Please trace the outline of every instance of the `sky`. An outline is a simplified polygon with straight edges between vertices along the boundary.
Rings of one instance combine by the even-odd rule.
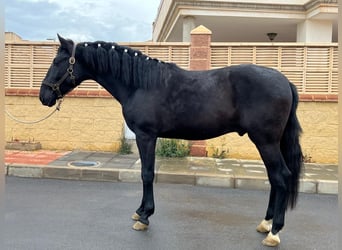
[[[49,39],[57,39],[57,33],[66,38],[72,39],[78,42],[99,40],[121,42],[131,42],[152,40],[152,24],[157,14],[160,0],[9,0],[5,2],[5,31],[17,33],[23,40],[42,41]]]

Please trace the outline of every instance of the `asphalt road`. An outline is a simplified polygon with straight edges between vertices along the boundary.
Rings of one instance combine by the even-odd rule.
[[[182,249],[210,250],[223,249],[243,250],[270,249],[261,245],[264,235],[257,233],[254,229],[264,216],[269,192],[218,188],[208,188],[196,186],[159,184],[155,185],[156,212],[150,219],[151,225],[147,232],[136,232],[130,228],[133,224],[130,217],[139,204],[142,193],[141,184],[131,183],[88,182],[39,179],[27,179],[6,177],[6,201],[5,223],[2,227],[4,239],[0,248],[6,250],[33,250],[80,249],[84,250],[109,249],[169,250]],[[275,249],[298,250],[330,250],[337,249],[337,195],[320,195],[300,194],[298,207],[287,214],[286,226],[280,235],[282,244]]]

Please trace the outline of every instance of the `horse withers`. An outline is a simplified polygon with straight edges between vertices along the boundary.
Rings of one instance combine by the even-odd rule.
[[[158,137],[194,140],[203,140],[219,136],[231,132],[237,132],[240,136],[247,134],[257,148],[266,167],[271,188],[266,216],[257,227],[257,231],[268,234],[262,243],[268,246],[275,246],[280,243],[279,232],[283,227],[287,207],[293,208],[296,203],[302,160],[302,153],[299,141],[301,130],[296,114],[298,96],[295,86],[282,74],[275,69],[250,64],[226,67],[207,71],[190,71],[182,69],[172,63],[166,63],[149,57],[136,50],[110,42],[85,42],[77,44],[59,36],[60,46],[57,54],[53,61],[41,86],[40,97],[42,104],[52,106],[61,98],[85,80],[91,79],[99,83],[121,104],[124,118],[129,128],[135,133],[142,166],[141,172],[143,185],[143,194],[141,204],[132,217],[136,221],[133,227],[136,231],[148,229],[149,218],[155,211],[153,188],[156,141]]]

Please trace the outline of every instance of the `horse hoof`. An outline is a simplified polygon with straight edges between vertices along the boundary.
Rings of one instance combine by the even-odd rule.
[[[140,215],[136,213],[134,213],[131,218],[132,220],[137,221],[140,219]]]
[[[271,234],[273,233],[271,232],[270,231],[266,238],[262,241],[262,244],[266,246],[273,247],[278,246],[280,243],[279,233],[278,233],[275,235]]]
[[[143,231],[148,229],[148,225],[145,224],[139,221],[138,221],[133,225],[133,229],[137,231]]]
[[[267,233],[271,231],[272,227],[272,219],[270,220],[265,220],[265,219],[257,226],[256,230],[261,233]]]

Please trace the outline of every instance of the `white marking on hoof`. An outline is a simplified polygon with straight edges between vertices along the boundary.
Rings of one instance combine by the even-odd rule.
[[[137,221],[140,219],[140,215],[136,213],[134,213],[131,217],[132,220]]]
[[[273,220],[272,219],[270,220],[265,220],[265,219],[257,226],[256,230],[261,233],[267,233],[271,231],[272,227]]]
[[[133,225],[133,229],[137,231],[143,231],[148,229],[148,225],[145,224],[139,221],[138,221]]]
[[[271,232],[270,231],[266,238],[262,241],[262,244],[266,246],[273,247],[278,246],[280,243],[279,233],[278,233],[275,235],[271,234],[273,233]]]

